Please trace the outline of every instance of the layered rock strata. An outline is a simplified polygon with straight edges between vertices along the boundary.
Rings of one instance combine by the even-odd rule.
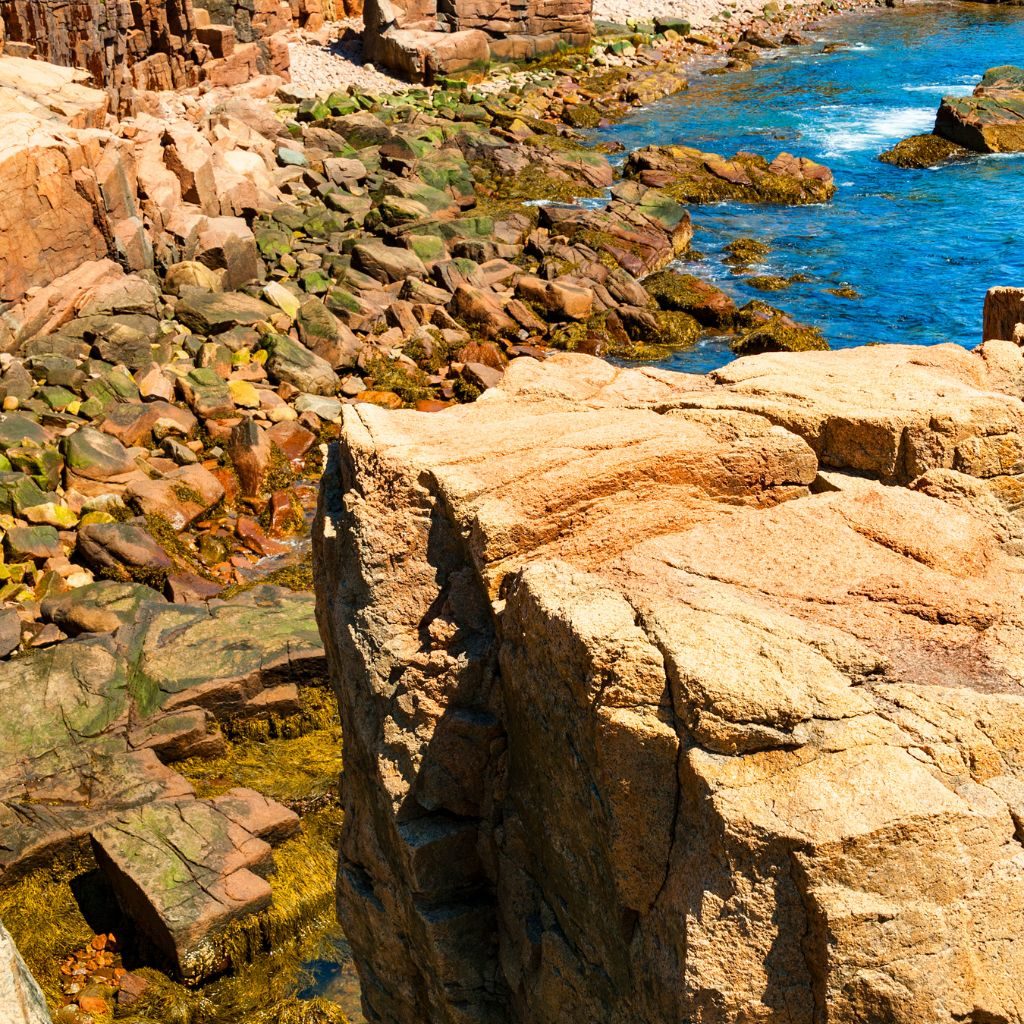
[[[1024,762],[1020,488],[1024,479],[1024,358],[1016,345],[990,341],[978,351],[892,347],[743,359],[706,378],[615,368],[579,355],[513,363],[501,385],[472,406],[435,416],[349,408],[323,484],[316,540],[318,615],[339,696],[346,742],[346,822],[340,857],[339,911],[359,967],[368,1019],[392,1022],[708,1022],[746,1020],[939,1022],[1022,1019]]]
[[[294,6],[282,0],[241,0],[217,5],[212,1],[194,6],[190,0],[172,0],[168,3],[117,4],[108,0],[77,0],[71,4],[47,0],[0,0],[0,19],[5,27],[7,53],[16,56],[34,56],[53,64],[87,71],[93,84],[109,91],[118,110],[132,109],[136,91],[183,89],[207,79],[218,85],[239,84],[258,74],[287,75],[288,51],[281,33],[295,24],[318,29],[324,21],[320,0],[297,0]]]
[[[556,2],[549,0],[500,0],[493,4],[474,0],[371,0],[364,7],[364,49],[368,57],[413,79],[431,81],[436,76],[487,63],[491,59],[524,59],[551,53],[563,45],[586,46],[593,33],[591,0]]]

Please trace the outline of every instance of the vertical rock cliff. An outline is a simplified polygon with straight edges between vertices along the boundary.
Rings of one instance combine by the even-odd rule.
[[[995,341],[973,355],[950,345],[928,350],[894,347],[741,361],[708,378],[614,368],[581,356],[512,364],[503,384],[472,406],[435,415],[350,407],[324,483],[316,532],[318,614],[340,701],[346,746],[346,824],[340,854],[339,911],[360,970],[368,1019],[395,1024],[663,1023],[668,1021],[923,1022],[1024,1021],[1024,849],[1024,661],[1020,497],[1024,467],[1024,360],[1016,347]]]
[[[58,65],[83,68],[91,74],[95,83],[107,86],[118,99],[133,88],[152,89],[180,88],[197,83],[199,56],[196,50],[195,25],[191,0],[173,0],[127,4],[101,0],[74,0],[68,3],[51,0],[0,0],[0,16],[5,21],[8,41],[31,46],[40,58]]]

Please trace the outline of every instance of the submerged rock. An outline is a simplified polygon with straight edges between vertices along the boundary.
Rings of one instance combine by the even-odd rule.
[[[442,415],[392,415],[365,405],[345,410],[343,435],[324,482],[315,543],[319,617],[341,703],[347,762],[338,908],[359,967],[369,1017],[400,1022],[466,1019],[543,1024],[572,1019],[602,1022],[771,1018],[783,1004],[790,1018],[810,1021],[824,1004],[838,1021],[885,1017],[906,1024],[958,1017],[1015,1018],[1024,946],[1002,940],[1024,917],[1024,871],[1018,843],[1023,605],[1019,586],[1024,476],[1024,355],[998,341],[982,348],[892,346],[744,358],[707,378],[614,368],[576,355],[513,364],[486,401]]]

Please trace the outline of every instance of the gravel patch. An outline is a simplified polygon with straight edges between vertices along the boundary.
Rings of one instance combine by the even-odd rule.
[[[712,23],[720,13],[729,12],[732,18],[741,19],[758,14],[764,9],[768,0],[740,0],[734,3],[724,3],[719,0],[594,0],[594,18],[623,23],[628,20],[649,21],[658,16],[668,16],[688,19],[694,28],[702,28]],[[793,0],[795,7],[803,6],[809,0]]]
[[[371,94],[394,93],[410,88],[408,83],[364,61],[361,42],[362,21],[354,19],[329,24],[323,32],[289,43],[291,62],[291,91],[308,91],[310,95],[322,96],[352,85]]]

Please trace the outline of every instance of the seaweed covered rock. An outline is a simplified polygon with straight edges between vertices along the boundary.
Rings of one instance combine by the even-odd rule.
[[[692,275],[682,274],[669,269],[649,276],[643,282],[644,288],[663,310],[671,310],[689,313],[704,326],[725,328],[731,326],[735,318],[736,306],[730,296],[710,282]]]
[[[745,358],[710,378],[614,368],[576,355],[513,364],[488,400],[435,417],[350,408],[322,492],[316,543],[318,613],[341,705],[347,762],[338,908],[360,972],[368,1018],[404,1022],[714,1021],[786,1018],[811,1024],[826,1006],[837,1022],[880,1019],[902,1024],[1017,1018],[1024,947],[1014,939],[1024,918],[1024,869],[1018,835],[1023,785],[1020,553],[1001,531],[1012,518],[1018,525],[1024,357],[1010,345],[975,354],[954,347],[892,347]],[[880,456],[892,446],[904,461],[896,473]],[[994,495],[1009,497],[1000,521]]]
[[[745,326],[731,343],[731,350],[738,355],[753,355],[768,352],[802,352],[829,349],[828,343],[819,329],[813,326],[799,323],[786,314],[766,304],[754,301],[739,311],[738,321]],[[758,281],[755,277],[750,283]],[[767,290],[778,290],[772,287]]]
[[[744,202],[795,205],[826,202],[836,191],[832,173],[828,168],[809,159],[782,153],[770,162],[760,155],[742,152],[729,159],[686,146],[651,146],[636,151],[626,160],[623,172],[626,176],[663,191],[676,200],[689,203],[710,203],[728,200]]]
[[[898,167],[910,169],[928,169],[965,159],[972,155],[971,151],[958,143],[934,134],[920,134],[900,141],[893,147],[880,155],[880,160]]]

